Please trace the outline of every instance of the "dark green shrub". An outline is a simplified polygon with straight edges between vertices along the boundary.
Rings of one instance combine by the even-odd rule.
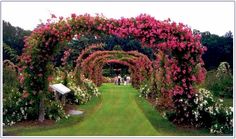
[[[174,111],[166,113],[167,118],[171,121],[178,124],[190,125],[199,128],[207,128],[209,129],[211,133],[218,134],[232,134],[233,128],[233,111],[232,107],[226,107],[222,105],[223,100],[216,101],[213,97],[212,93],[210,91],[203,88],[200,88],[193,98],[183,97],[175,99],[180,96],[176,96],[172,99],[174,99],[175,106],[179,107],[175,107]]]
[[[3,74],[4,72],[3,79],[3,124],[6,125],[10,125],[10,126],[16,123],[17,122],[27,118],[27,107],[25,107],[25,103],[26,103],[22,98],[22,93],[20,93],[18,88],[19,86],[19,84],[17,80],[17,74],[15,70],[11,67],[5,66],[3,69]]]
[[[46,112],[46,117],[50,119],[58,121],[63,118],[68,118],[68,114],[67,116],[65,112],[63,109],[62,105],[59,101],[55,101],[49,100],[49,101],[46,106],[46,107],[45,111],[46,110],[45,114]]]
[[[219,72],[221,71],[219,67],[218,70],[212,70],[207,73],[207,76],[205,82],[205,87],[213,92],[214,96],[222,97],[233,98],[233,77],[231,73],[229,72]]]
[[[4,125],[8,125],[10,126],[16,123],[17,122],[27,118],[27,112],[26,114],[27,107],[24,107],[25,103],[24,102],[21,98],[21,93],[15,88],[8,87],[4,86],[4,93],[8,94],[3,98],[3,123]]]
[[[84,79],[83,81],[84,83],[85,89],[86,87],[86,92],[91,95],[99,96],[100,94],[100,92],[99,92],[97,87],[92,81],[88,79]]]

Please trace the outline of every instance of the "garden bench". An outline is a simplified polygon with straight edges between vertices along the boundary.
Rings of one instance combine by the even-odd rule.
[[[65,105],[65,101],[66,97],[65,97],[67,93],[69,93],[71,90],[67,87],[64,85],[60,83],[58,84],[54,84],[49,86],[53,89],[56,100],[59,100],[59,97],[58,92],[61,96],[62,94],[62,104]]]

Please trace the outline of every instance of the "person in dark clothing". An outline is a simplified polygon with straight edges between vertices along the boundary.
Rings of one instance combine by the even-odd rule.
[[[118,85],[122,84],[121,83],[121,77],[122,76],[118,75]]]

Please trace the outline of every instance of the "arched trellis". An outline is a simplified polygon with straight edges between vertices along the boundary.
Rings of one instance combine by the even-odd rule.
[[[87,58],[90,54],[98,50],[99,50],[103,49],[104,45],[105,44],[93,44],[83,50],[79,56],[76,60],[76,64],[75,73],[76,71],[79,67],[80,67],[83,60]]]
[[[25,90],[27,90],[29,94],[29,99],[34,107],[39,110],[39,117],[40,121],[44,120],[44,101],[46,100],[45,95],[47,93],[48,85],[48,77],[51,73],[52,68],[50,64],[54,57],[56,50],[60,49],[60,47],[67,44],[71,39],[75,37],[79,38],[80,35],[93,34],[98,37],[104,34],[113,35],[123,38],[128,37],[137,39],[144,45],[153,49],[156,53],[161,52],[165,57],[161,59],[157,59],[156,63],[158,63],[157,67],[163,69],[163,73],[170,75],[166,76],[171,79],[173,84],[173,88],[162,88],[168,90],[169,93],[183,95],[193,96],[194,92],[194,88],[193,86],[196,82],[196,78],[205,76],[203,72],[199,72],[194,69],[200,63],[199,71],[202,71],[203,62],[201,57],[205,49],[200,42],[200,36],[192,33],[191,29],[181,23],[177,24],[169,20],[161,21],[156,20],[155,18],[145,14],[142,14],[134,18],[108,19],[98,15],[94,17],[88,14],[76,16],[78,15],[72,13],[71,17],[64,19],[61,17],[56,20],[54,15],[50,21],[44,25],[41,25],[32,32],[30,36],[25,39],[25,45],[22,56],[20,58],[20,66],[19,71],[23,73],[19,77]],[[168,65],[172,67],[170,72],[166,71]],[[161,60],[165,59],[165,63]],[[163,84],[167,84],[165,81]]]
[[[132,77],[137,80],[135,84],[134,84],[137,88],[140,84],[140,82],[145,80],[145,79],[150,77],[152,70],[152,63],[147,56],[137,52],[138,51],[131,51],[127,52],[123,51],[96,51],[87,57],[81,64],[79,63],[77,64],[81,65],[82,69],[81,74],[82,75],[86,74],[86,78],[92,79],[97,85],[101,85],[102,72],[102,68],[108,59],[109,60],[116,60],[114,59],[124,62],[129,63],[129,67],[132,69]]]

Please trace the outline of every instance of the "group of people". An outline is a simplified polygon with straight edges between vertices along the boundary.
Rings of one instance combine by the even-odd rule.
[[[122,78],[120,74],[119,75],[115,77],[115,84],[117,85],[121,85],[123,83],[125,85],[129,84],[131,80],[130,76],[126,76],[126,75]]]

